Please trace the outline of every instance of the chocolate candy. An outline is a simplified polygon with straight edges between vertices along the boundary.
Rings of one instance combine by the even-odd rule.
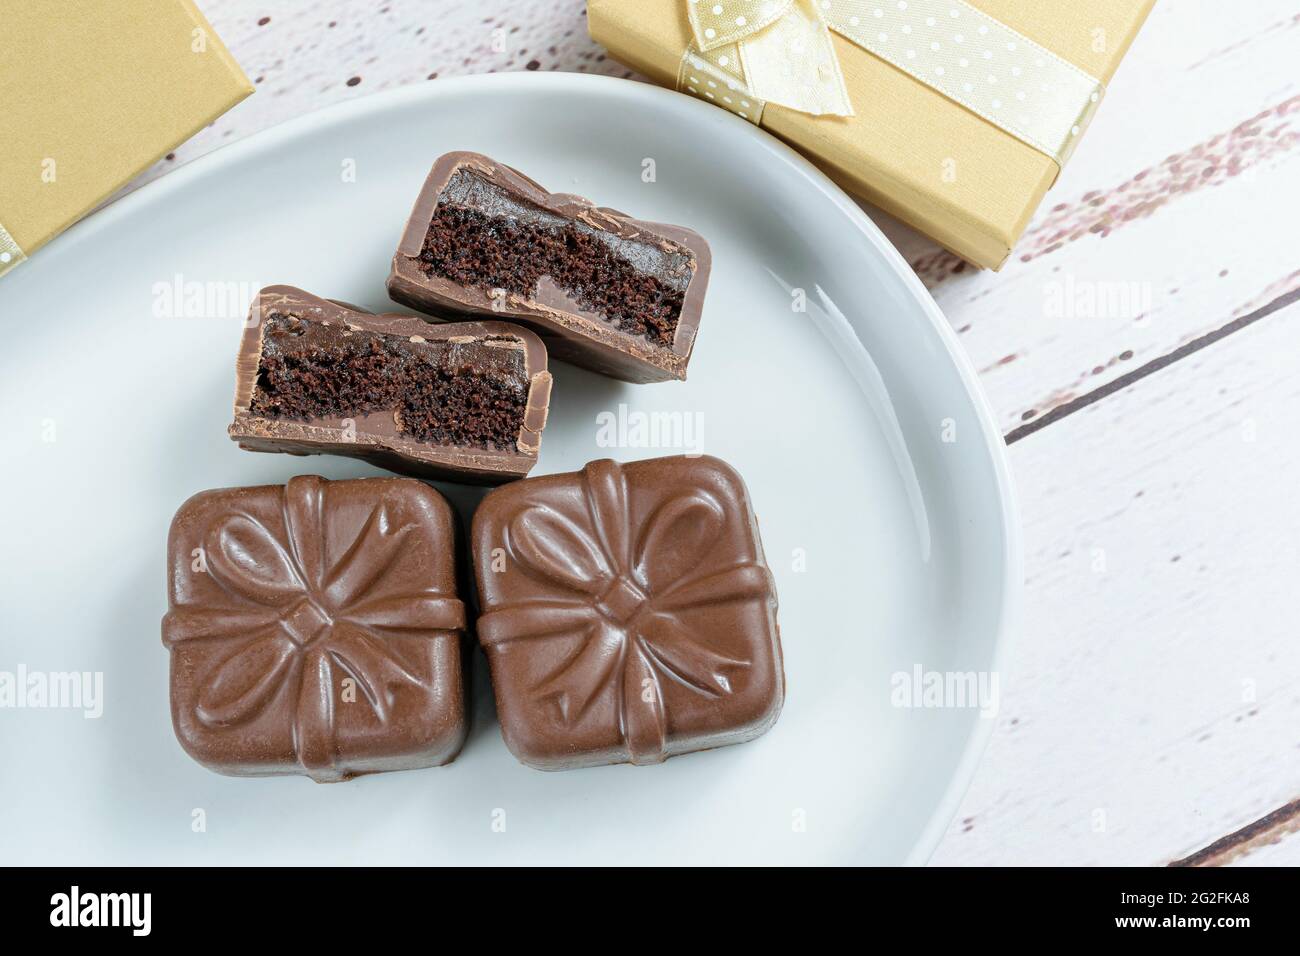
[[[286,286],[264,288],[253,303],[238,357],[234,418],[228,432],[244,449],[302,454],[330,453],[359,457],[401,474],[495,484],[527,474],[536,462],[552,387],[544,345],[532,332],[500,321],[435,326],[417,318],[392,314],[377,315]]]
[[[677,754],[750,740],[774,725],[782,705],[784,683],[773,580],[764,560],[756,522],[745,486],[734,470],[715,458],[669,457],[623,465],[606,460],[589,463],[581,472],[528,479],[490,492],[472,521],[473,556],[482,610],[476,631],[488,655],[504,739],[518,760],[541,769],[565,769],[611,763],[651,764]]]
[[[478,153],[453,152],[438,159],[417,198],[392,264],[388,287],[391,298],[438,318],[446,314],[494,315],[524,323],[543,336],[553,356],[632,383],[684,379],[701,317],[711,259],[708,245],[698,233],[681,227],[639,221],[578,196],[551,193],[513,169]]]
[[[171,650],[171,704],[176,737],[193,759],[218,772],[237,775],[304,774],[324,783],[372,772],[438,766],[454,759],[466,735],[460,647],[466,612],[457,595],[454,562],[454,519],[448,503],[429,486],[411,479],[381,478],[331,482],[312,476],[294,478],[286,485],[206,491],[185,502],[172,522],[168,545],[169,610],[162,624],[163,642]]]

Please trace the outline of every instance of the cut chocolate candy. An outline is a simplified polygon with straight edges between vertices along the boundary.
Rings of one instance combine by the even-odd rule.
[[[168,543],[169,610],[162,624],[163,642],[171,650],[171,702],[175,735],[196,761],[218,772],[236,775],[304,774],[324,783],[372,772],[430,767],[451,761],[466,737],[460,642],[466,615],[456,589],[453,515],[447,502],[431,487],[412,479],[382,478],[330,482],[311,476],[294,478],[286,485],[206,491],[186,501],[173,520]]]
[[[517,171],[480,154],[456,151],[437,160],[414,206],[393,262],[387,288],[392,299],[440,318],[444,313],[499,316],[523,323],[543,336],[553,356],[632,383],[684,379],[701,317],[711,259],[708,245],[698,233],[678,226],[639,221],[575,195],[552,194]]]
[[[536,462],[551,389],[545,346],[534,333],[503,321],[433,325],[421,319],[393,314],[377,315],[286,286],[263,288],[253,303],[238,357],[234,417],[228,434],[245,449],[303,454],[333,453],[363,458],[390,470],[408,475],[495,484],[526,475]]]
[[[764,733],[776,720],[783,702],[784,683],[773,580],[764,560],[756,522],[744,484],[731,467],[714,458],[669,457],[623,465],[606,460],[589,463],[581,472],[529,479],[493,491],[484,499],[473,520],[473,556],[482,610],[476,632],[488,655],[504,739],[518,760],[541,769],[564,769],[612,763],[653,764],[673,755],[745,741]]]

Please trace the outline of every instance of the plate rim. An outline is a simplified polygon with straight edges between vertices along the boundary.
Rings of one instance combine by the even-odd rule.
[[[118,219],[132,214],[136,206],[157,201],[228,164],[276,148],[319,129],[410,102],[431,102],[487,87],[500,96],[523,87],[549,86],[557,92],[657,102],[656,106],[688,113],[695,110],[702,121],[731,126],[729,133],[748,137],[767,161],[784,163],[802,176],[812,188],[824,194],[869,241],[916,301],[949,358],[974,411],[984,445],[990,457],[1001,510],[1003,577],[991,662],[992,671],[1002,677],[1021,619],[1024,575],[1022,530],[1007,446],[973,364],[939,306],[906,260],[864,210],[825,174],[795,150],[757,126],[703,101],[649,83],[597,74],[523,71],[450,77],[370,93],[295,116],[218,147],[145,184],[82,218],[46,245],[59,246],[88,231],[111,228]],[[978,715],[941,797],[905,859],[904,866],[924,865],[934,853],[966,794],[991,737],[997,719]]]

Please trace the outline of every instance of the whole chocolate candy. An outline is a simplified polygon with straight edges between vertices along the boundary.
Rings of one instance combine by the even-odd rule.
[[[297,477],[287,484],[202,492],[183,504],[172,523],[168,545],[169,610],[162,624],[163,642],[171,650],[171,702],[175,735],[196,761],[218,772],[236,775],[304,774],[324,783],[372,772],[430,767],[453,760],[466,735],[460,644],[466,612],[457,595],[454,559],[454,519],[449,505],[435,490],[413,479],[380,478],[330,482],[318,477]]]
[[[750,740],[773,726],[783,703],[784,683],[773,579],[765,564],[756,521],[744,483],[732,468],[715,458],[670,457],[622,465],[606,460],[589,463],[581,472],[527,479],[491,492],[473,518],[473,556],[482,610],[476,631],[488,655],[505,742],[520,761],[541,769],[564,769],[621,762],[652,764],[677,754]]]

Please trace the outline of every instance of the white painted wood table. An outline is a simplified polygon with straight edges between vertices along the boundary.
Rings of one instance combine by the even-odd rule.
[[[1300,247],[1294,231],[1300,208],[1300,4],[1295,0],[1162,0],[1117,75],[1098,120],[1002,272],[977,272],[906,228],[872,212],[934,293],[977,367],[1010,446],[1026,535],[1026,615],[1003,688],[996,731],[973,785],[933,861],[940,864],[1300,864],[1300,630],[1292,604],[1300,583]],[[199,0],[204,10],[260,91],[139,179],[141,183],[224,143],[341,99],[457,74],[530,69],[630,74],[589,40],[581,0],[317,0]]]

